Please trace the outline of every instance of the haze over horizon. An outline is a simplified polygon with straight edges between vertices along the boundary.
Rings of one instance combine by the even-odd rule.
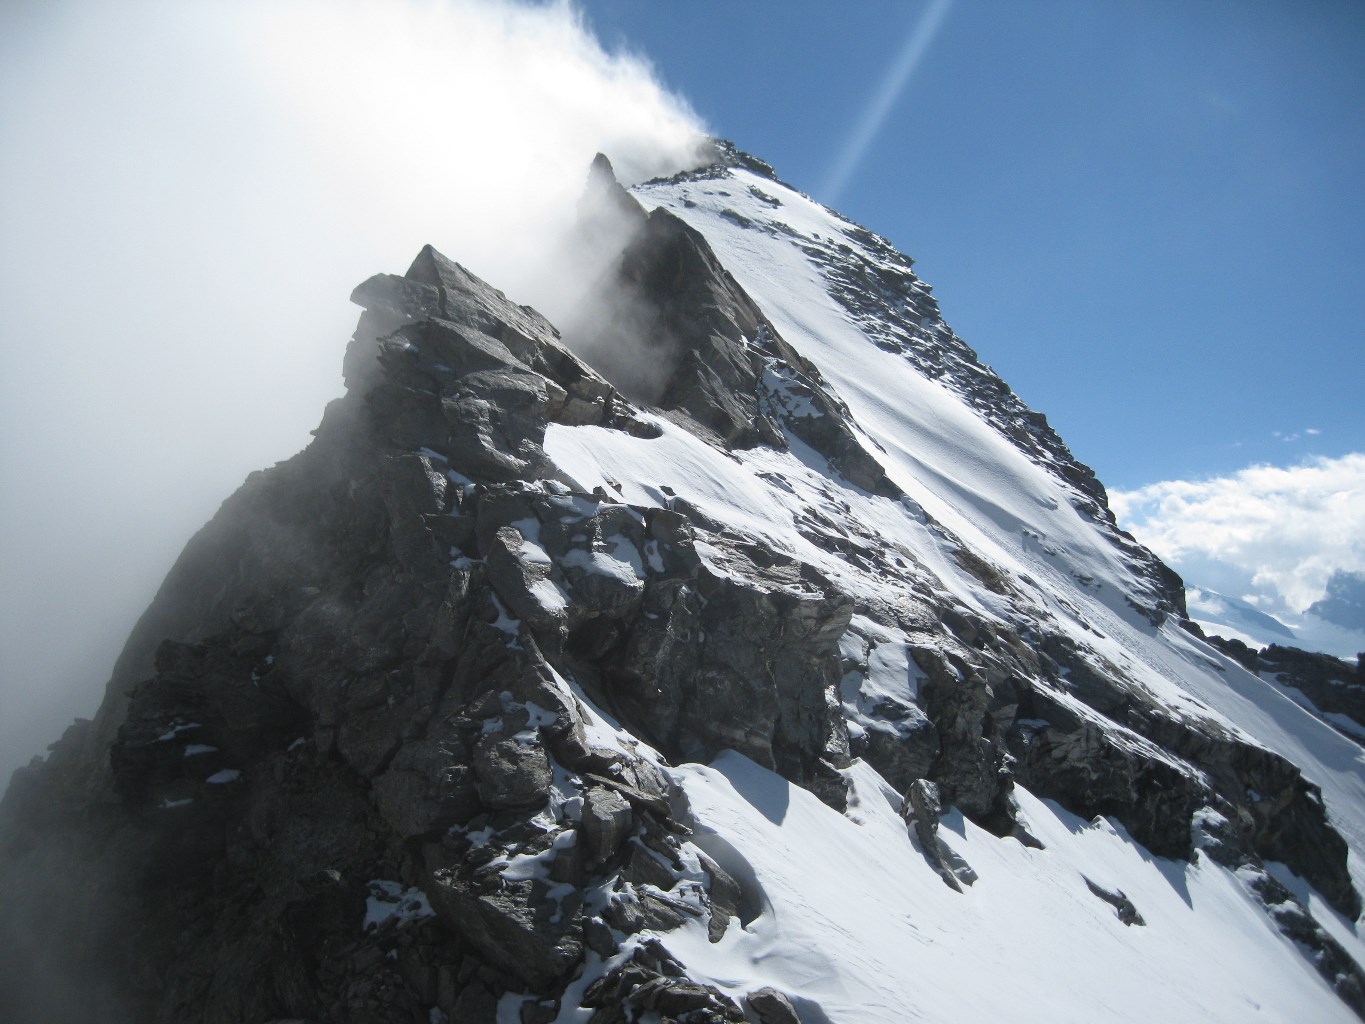
[[[212,5],[61,3],[0,13],[0,221],[4,351],[3,650],[0,660],[0,777],[51,742],[74,714],[90,715],[120,644],[184,542],[248,473],[298,451],[339,386],[340,357],[355,320],[349,289],[375,271],[399,271],[429,241],[520,301],[536,302],[539,240],[566,224],[594,151],[608,151],[622,177],[632,181],[685,164],[698,131],[709,130],[774,163],[778,173],[884,235],[916,259],[954,327],[1133,509],[1155,501],[1144,539],[1206,537],[1201,556],[1225,560],[1270,612],[1298,603],[1334,569],[1365,570],[1365,413],[1359,400],[1360,323],[1365,323],[1365,60],[1365,16],[1265,2],[1239,21],[1220,7],[1096,13],[1079,4],[1044,3],[1025,16],[1006,4],[866,4],[854,11],[785,13],[704,3],[683,10],[590,0],[576,7],[493,3]]]

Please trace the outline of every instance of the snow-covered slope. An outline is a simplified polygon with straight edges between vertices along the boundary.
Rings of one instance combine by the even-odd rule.
[[[1191,619],[1207,632],[1243,642],[1254,648],[1259,648],[1272,643],[1288,644],[1296,643],[1296,634],[1290,627],[1246,602],[1205,588],[1189,587],[1187,591],[1187,601]]]
[[[1209,863],[1193,865],[1152,857],[1106,819],[1088,822],[1021,792],[1023,811],[1043,850],[996,838],[955,814],[943,820],[944,838],[980,875],[962,894],[945,887],[925,865],[906,833],[898,795],[865,763],[851,770],[857,796],[843,817],[739,755],[724,755],[708,767],[689,766],[681,771],[688,794],[701,819],[747,858],[766,900],[762,916],[712,946],[697,925],[669,945],[692,970],[737,993],[770,984],[818,1007],[832,1021],[1140,1021],[1348,1021],[1354,1017],[1249,899],[1235,875]],[[1106,891],[1123,894],[1141,914],[1142,924],[1127,924],[1087,887],[1087,880]]]
[[[551,429],[546,449],[583,487],[612,486],[628,502],[646,505],[686,500],[739,535],[813,566],[870,606],[904,606],[907,592],[966,608],[1000,631],[1060,631],[1091,659],[1179,716],[1210,723],[1286,757],[1323,789],[1330,820],[1351,842],[1351,878],[1365,887],[1365,756],[1360,747],[1304,712],[1272,686],[1188,635],[1172,617],[1151,615],[1161,580],[1115,529],[1083,467],[1076,471],[1063,447],[1036,442],[1040,418],[1000,413],[1006,391],[945,326],[925,287],[886,243],[742,160],[724,169],[640,186],[632,192],[647,208],[665,208],[701,233],[780,336],[814,365],[847,406],[866,446],[906,497],[881,497],[850,485],[809,449],[719,452],[666,423],[660,439],[645,441],[584,427]],[[1191,864],[1151,856],[1111,822],[1086,823],[1018,788],[1023,820],[1047,849],[1037,851],[954,818],[947,837],[982,878],[960,894],[944,887],[906,837],[898,794],[865,762],[851,769],[857,796],[844,819],[736,754],[681,772],[699,817],[747,858],[771,904],[763,917],[717,947],[694,941],[685,960],[719,985],[739,989],[763,979],[820,1004],[832,1020],[1062,1019],[1325,1020],[1351,1016],[1235,875],[1201,856]],[[904,645],[926,639],[883,618],[848,637],[872,670],[846,678],[842,699],[853,732],[892,728],[865,711],[893,704],[914,718],[919,671]],[[1129,928],[1085,889],[1082,876],[1131,897],[1147,926]],[[1308,902],[1328,930],[1360,960],[1358,928],[1308,891]],[[866,548],[828,551],[803,526],[824,519]],[[1006,963],[1028,952],[999,986],[979,984]],[[856,305],[839,296],[853,279],[866,283]]]
[[[1082,640],[1113,634],[1106,651],[1124,664],[1139,647],[1128,633],[1149,634],[1151,624],[1141,611],[1154,603],[1150,582],[1138,575],[1112,530],[1099,528],[1088,495],[1002,433],[964,394],[975,383],[951,363],[932,379],[901,348],[879,343],[896,317],[920,322],[903,346],[944,347],[944,338],[955,340],[941,320],[906,307],[928,290],[908,275],[908,261],[893,263],[882,242],[802,195],[741,166],[722,177],[644,186],[635,191],[644,203],[662,205],[703,233],[727,267],[789,343],[817,366],[845,403],[893,480],[959,543],[1002,570],[1024,593],[1036,612],[1055,619]],[[872,297],[882,307],[856,315],[833,295],[831,266],[852,263],[886,276],[888,295]],[[1001,605],[979,581],[961,569],[946,571],[942,541],[915,543],[925,533],[912,531],[915,555],[946,574],[949,590],[986,615]],[[1172,701],[1180,701],[1178,688],[1167,689],[1158,672],[1143,679]],[[876,530],[899,541],[901,531]]]
[[[1365,646],[1365,631],[1346,627],[1339,622],[1328,621],[1314,612],[1323,602],[1283,621],[1267,614],[1246,602],[1206,588],[1191,585],[1187,593],[1190,618],[1207,633],[1244,643],[1255,650],[1272,644],[1291,645],[1304,650],[1322,652],[1354,663]]]

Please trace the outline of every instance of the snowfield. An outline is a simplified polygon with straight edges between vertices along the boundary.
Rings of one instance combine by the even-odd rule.
[[[743,930],[733,927],[713,946],[700,925],[668,937],[670,948],[702,977],[739,995],[766,983],[818,1005],[831,1021],[957,1021],[1078,1022],[1156,1020],[1176,1022],[1351,1021],[1354,1016],[1250,899],[1234,876],[1207,861],[1193,865],[1153,858],[1104,819],[1089,823],[1020,791],[1023,814],[1047,850],[1031,850],[1012,839],[997,839],[955,814],[945,818],[941,832],[980,876],[964,893],[954,893],[928,868],[897,813],[900,798],[864,763],[849,770],[856,797],[845,816],[737,754],[677,771],[695,811],[729,845],[745,852],[763,896],[763,913]],[[1113,908],[1090,893],[1086,878],[1109,891],[1121,890],[1136,906],[1146,925],[1124,925]]]

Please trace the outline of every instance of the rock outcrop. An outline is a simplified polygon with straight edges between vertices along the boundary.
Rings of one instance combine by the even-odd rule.
[[[1279,644],[1270,644],[1257,650],[1240,640],[1213,635],[1205,636],[1202,629],[1192,622],[1186,627],[1252,672],[1282,688],[1297,702],[1335,728],[1356,740],[1365,737],[1365,659],[1358,659],[1355,665],[1327,654],[1307,651]]]
[[[348,395],[329,408],[312,446],[291,461],[252,477],[190,544],[128,644],[97,721],[74,726],[47,761],[18,772],[3,804],[4,907],[5,999],[20,1019],[139,1021],[307,1019],[405,1021],[433,1006],[453,1021],[495,1020],[498,999],[524,992],[529,1020],[556,1001],[587,959],[614,964],[585,999],[607,1020],[634,1006],[703,1019],[744,1019],[731,1000],[688,981],[667,955],[621,945],[628,935],[713,915],[718,938],[738,901],[735,882],[687,841],[686,807],[658,760],[589,710],[593,701],[669,757],[704,759],[732,747],[841,806],[846,746],[832,693],[840,674],[837,646],[853,603],[817,576],[759,558],[687,514],[575,491],[542,448],[548,424],[593,425],[647,437],[659,430],[569,351],[549,324],[427,248],[403,277],[372,277],[353,296],[366,308],[347,356]],[[29,990],[29,978],[74,972],[82,984]],[[700,540],[726,560],[724,573],[695,551]]]

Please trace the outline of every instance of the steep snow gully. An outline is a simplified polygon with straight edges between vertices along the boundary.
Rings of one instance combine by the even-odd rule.
[[[127,643],[100,709],[13,778],[0,807],[0,1018],[36,1022],[583,1022],[1342,1021],[1364,1016],[1365,792],[1355,667],[1314,661],[1310,673],[1330,712],[1282,687],[1251,652],[1207,640],[1187,616],[1181,580],[1115,525],[1102,485],[945,323],[930,290],[887,242],[787,186],[761,161],[719,142],[707,167],[623,189],[603,156],[593,164],[569,261],[580,279],[578,301],[556,327],[428,246],[403,276],[378,274],[353,293],[364,312],[345,356],[346,396],[329,405],[308,449],[247,481],[190,543]]]

